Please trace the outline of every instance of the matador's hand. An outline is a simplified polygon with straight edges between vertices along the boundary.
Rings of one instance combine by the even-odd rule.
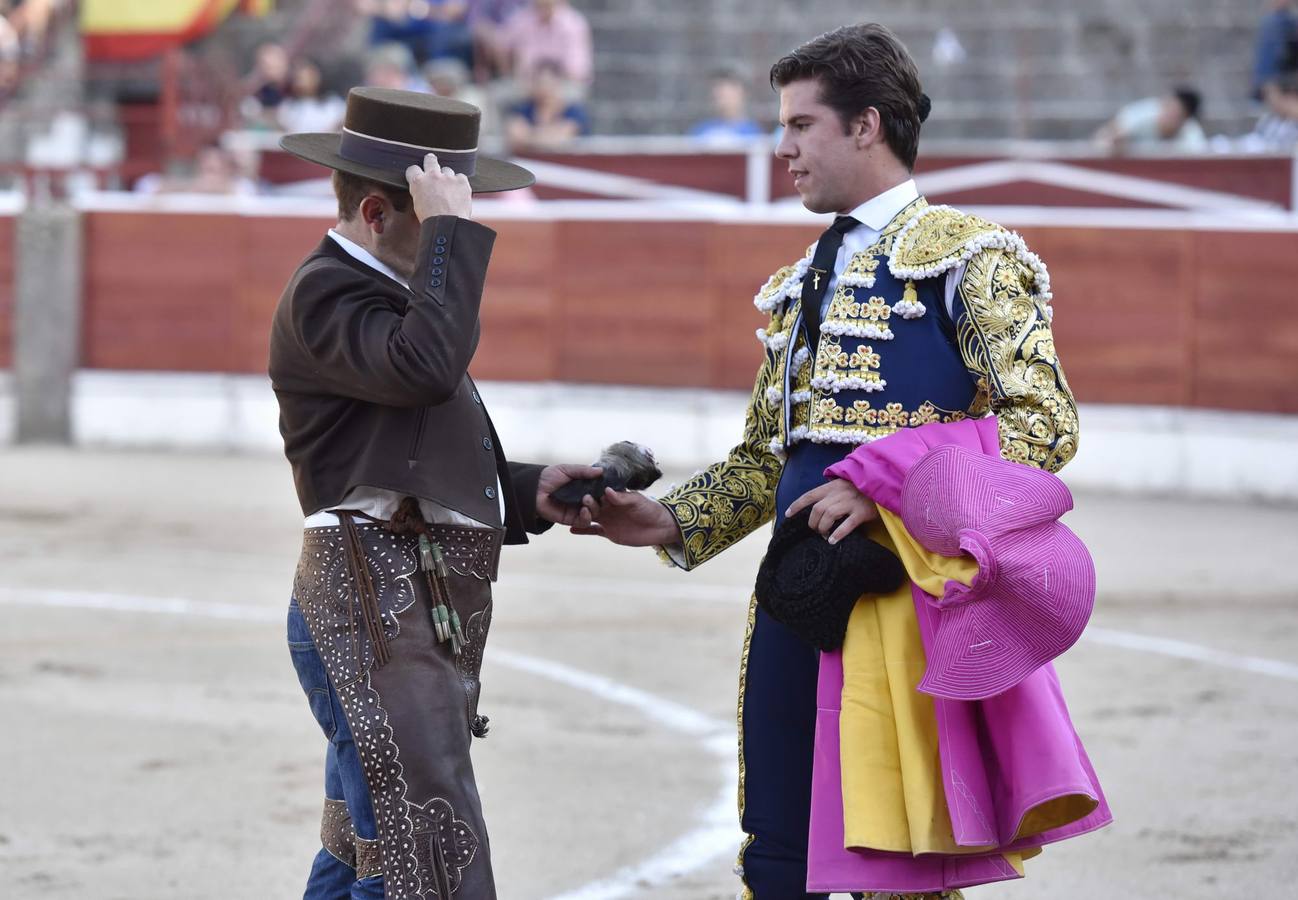
[[[679,525],[666,507],[655,499],[639,492],[629,491],[622,492],[606,489],[597,509],[590,503],[595,520],[592,525],[572,528],[573,533],[602,536],[615,543],[628,546],[651,546],[676,544],[682,540]]]
[[[793,502],[786,512],[786,516],[793,516],[810,505],[812,509],[809,519],[809,526],[823,535],[827,535],[830,544],[835,544],[863,524],[878,518],[878,511],[874,502],[862,493],[849,481],[839,478],[834,479],[804,494]]]

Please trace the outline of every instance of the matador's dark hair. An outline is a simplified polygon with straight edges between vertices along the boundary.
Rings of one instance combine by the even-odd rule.
[[[889,29],[880,24],[870,23],[840,27],[807,42],[776,62],[770,70],[770,84],[777,90],[794,81],[814,78],[820,82],[821,100],[837,112],[845,130],[867,107],[875,107],[879,112],[886,143],[907,169],[913,169],[917,153],[920,127],[930,111],[931,101],[922,91],[917,68],[907,49]]]

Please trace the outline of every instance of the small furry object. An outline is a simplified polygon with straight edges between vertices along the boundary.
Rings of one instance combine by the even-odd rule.
[[[557,502],[572,506],[579,506],[584,496],[589,494],[598,500],[602,497],[606,487],[618,491],[643,490],[651,485],[662,475],[649,448],[627,441],[622,441],[604,448],[598,460],[591,464],[604,470],[602,476],[592,479],[579,479],[571,481],[552,492],[550,496]]]

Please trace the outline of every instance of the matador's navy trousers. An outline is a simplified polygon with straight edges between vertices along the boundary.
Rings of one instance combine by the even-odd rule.
[[[740,825],[751,838],[740,855],[744,881],[755,900],[823,900],[827,895],[806,893],[807,853],[819,660],[818,652],[758,608],[749,645],[741,704],[744,801]],[[776,496],[776,523],[782,522],[784,510],[802,494],[824,483],[823,470],[844,458],[854,448],[849,445],[825,445],[803,442],[792,447]]]

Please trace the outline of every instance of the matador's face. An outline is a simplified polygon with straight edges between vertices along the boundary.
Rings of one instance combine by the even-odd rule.
[[[856,205],[864,168],[861,144],[853,130],[845,127],[837,111],[822,102],[819,80],[813,79],[794,80],[780,89],[780,121],[785,130],[774,152],[778,158],[786,161],[804,205],[814,213],[846,212]]]

